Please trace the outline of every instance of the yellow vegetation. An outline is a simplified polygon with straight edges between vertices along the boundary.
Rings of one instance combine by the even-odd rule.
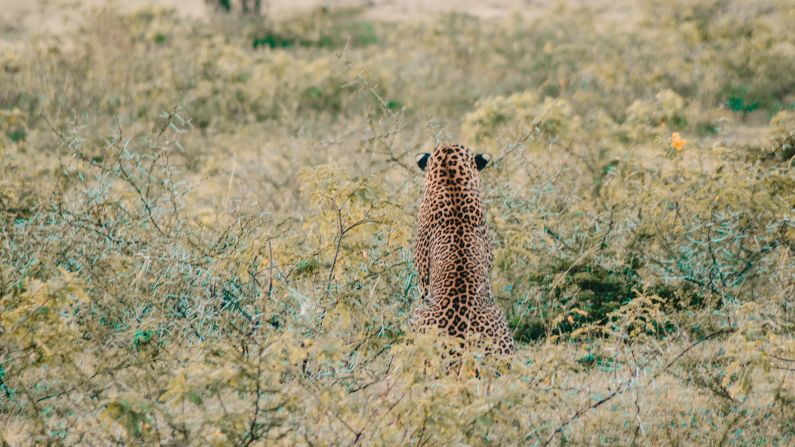
[[[791,445],[795,439],[794,239],[795,9],[788,1],[642,0],[626,15],[612,7],[554,5],[539,16],[486,19],[456,13],[396,23],[370,19],[358,9],[322,9],[279,21],[234,16],[188,19],[161,8],[127,14],[101,8],[59,39],[44,34],[23,39],[0,54],[0,445],[140,445]],[[459,142],[494,157],[481,182],[495,251],[491,283],[519,347],[507,360],[472,350],[450,358],[455,341],[406,333],[406,318],[419,299],[412,256],[415,218],[422,182],[413,156],[441,142]]]

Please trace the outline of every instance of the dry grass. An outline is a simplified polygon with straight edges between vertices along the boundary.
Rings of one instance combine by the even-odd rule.
[[[794,227],[795,35],[795,9],[788,1],[645,1],[628,15],[609,8],[552,4],[533,15],[492,18],[450,14],[388,22],[357,9],[332,8],[275,20],[218,15],[202,21],[157,8],[133,12],[96,10],[74,31],[20,37],[0,52],[0,442],[9,445],[62,444],[275,445],[790,445],[795,437]],[[439,378],[439,344],[405,333],[405,320],[418,299],[411,250],[421,179],[413,164],[414,154],[441,142],[460,142],[495,157],[483,181],[495,251],[492,281],[520,349],[510,360],[464,352],[459,371]]]

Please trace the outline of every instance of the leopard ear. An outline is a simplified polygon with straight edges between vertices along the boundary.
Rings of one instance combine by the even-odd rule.
[[[419,153],[416,157],[416,162],[419,168],[423,171],[426,169],[429,158],[431,154],[429,153]]]
[[[476,164],[479,171],[485,168],[491,160],[491,156],[488,154],[484,153],[482,154],[477,154],[475,158]]]

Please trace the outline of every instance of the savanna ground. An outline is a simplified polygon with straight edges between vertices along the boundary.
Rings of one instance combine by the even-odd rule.
[[[0,54],[0,444],[4,445],[722,445],[785,446],[795,444],[795,222],[795,6],[791,1],[643,0],[636,2],[541,2],[515,14],[431,12],[392,19],[376,7],[308,9],[285,15],[189,14],[161,8],[83,9],[72,25],[36,27],[36,16],[3,16]],[[453,374],[439,373],[439,345],[406,332],[406,318],[419,299],[412,259],[413,226],[422,184],[413,156],[441,142],[459,142],[494,156],[482,176],[495,257],[492,276],[498,303],[507,314],[519,351],[507,361],[466,352]],[[49,1],[46,6],[74,14],[75,5]]]

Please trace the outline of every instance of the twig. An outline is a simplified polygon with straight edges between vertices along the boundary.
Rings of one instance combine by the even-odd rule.
[[[634,376],[628,380],[620,383],[617,389],[607,396],[593,404],[577,411],[568,419],[556,429],[542,445],[547,446],[553,441],[556,435],[560,433],[572,422],[588,412],[595,409],[611,400],[617,396],[626,392],[637,379],[637,376]],[[704,342],[723,334],[733,333],[736,329],[724,329],[708,335],[691,344],[665,365],[662,371],[666,370],[679,360],[683,356],[695,347]]]
[[[328,281],[327,279],[326,293],[330,289],[331,283],[333,279],[334,272],[339,255],[341,246],[341,242],[344,235],[342,216],[342,212],[340,207],[336,206],[337,211],[338,225],[339,231],[336,243],[335,251],[331,266],[329,270]]]
[[[273,287],[273,268],[274,268],[273,264],[272,241],[271,239],[268,239],[269,262],[269,279],[267,295],[270,298]]]
[[[737,330],[729,328],[714,332],[704,337],[693,343],[681,352],[673,359],[666,364],[663,370],[665,370],[672,366],[683,356],[688,352],[700,344],[711,339],[721,335],[733,333]]]
[[[500,156],[494,160],[494,164],[498,164],[511,153],[517,149],[522,144],[529,140],[532,135],[537,131],[540,130],[540,126],[559,101],[560,99],[558,96],[550,105],[541,116],[540,116],[533,122],[531,127],[527,133],[521,138],[513,143],[507,145]]]
[[[624,393],[634,381],[634,378],[627,381],[620,383],[617,389],[607,396],[601,399],[595,403],[579,410],[556,429],[542,445],[545,446],[549,445],[554,439],[556,435],[560,433],[572,422],[587,412],[597,408],[613,399],[617,396]]]
[[[260,353],[258,357],[257,368],[256,386],[255,393],[256,392],[254,413],[249,425],[248,441],[243,445],[249,446],[259,438],[256,432],[257,430],[256,423],[259,416],[260,409],[261,389],[261,377],[262,349],[260,349]]]
[[[342,216],[342,208],[335,206],[337,210],[338,232],[334,256],[329,271],[326,288],[326,293],[329,291],[332,283],[335,269],[341,250],[341,243],[344,236],[353,229],[361,225],[371,223],[381,223],[381,221],[374,220],[366,218],[356,222],[346,227],[344,227]]]

